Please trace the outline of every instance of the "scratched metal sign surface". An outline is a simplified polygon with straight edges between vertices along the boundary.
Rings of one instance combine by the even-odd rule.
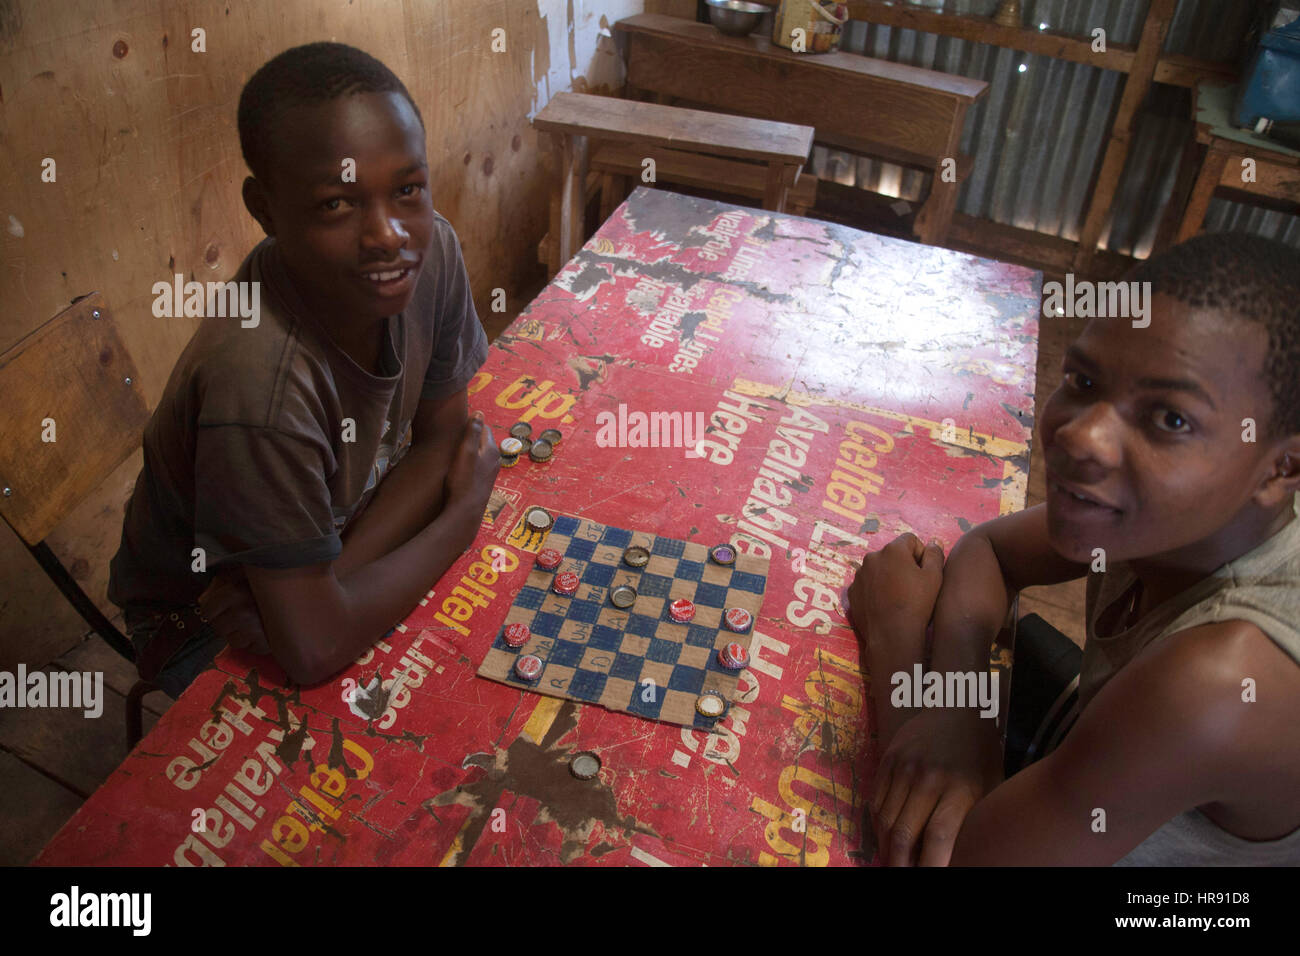
[[[908,529],[952,543],[964,528],[1023,505],[1032,414],[1040,274],[1025,269],[836,226],[639,188],[497,342],[469,391],[499,436],[518,420],[564,433],[552,462],[503,469],[480,536],[405,622],[336,679],[312,689],[291,688],[271,660],[224,652],[45,849],[40,864],[242,865],[441,864],[842,865],[869,861],[871,839],[862,826],[874,755],[859,649],[839,602],[854,560]],[[711,733],[515,690],[474,675],[538,549],[520,519],[532,506],[711,545],[723,541],[771,559],[767,590],[737,700]],[[581,782],[568,773],[570,755],[585,749],[601,757],[599,777]]]

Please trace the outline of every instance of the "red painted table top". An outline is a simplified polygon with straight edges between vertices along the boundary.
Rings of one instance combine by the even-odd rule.
[[[470,394],[500,438],[519,419],[564,433],[551,462],[504,468],[480,537],[399,628],[335,680],[311,689],[289,687],[273,661],[225,651],[45,849],[40,864],[212,865],[426,864],[850,864],[870,857],[862,826],[874,759],[858,645],[839,604],[853,561],[908,529],[952,543],[966,527],[1023,506],[1034,387],[1040,274],[1023,268],[802,219],[640,188],[497,341]],[[534,557],[512,531],[532,504],[612,525],[771,556],[771,570],[738,700],[711,734],[515,690],[474,675]],[[382,715],[368,720],[343,698],[378,674],[392,692]],[[705,435],[650,434],[638,413],[657,426],[703,413]],[[598,778],[582,782],[568,772],[570,755],[585,749],[603,761]]]

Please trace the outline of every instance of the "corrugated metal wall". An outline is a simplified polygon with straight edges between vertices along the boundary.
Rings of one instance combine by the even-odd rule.
[[[1085,212],[1089,189],[1105,149],[1107,131],[1122,93],[1125,74],[967,41],[853,21],[843,41],[847,51],[986,80],[990,86],[988,95],[970,111],[962,141],[962,151],[975,156],[974,171],[962,188],[958,209],[969,215],[1077,241]],[[1191,134],[1191,90],[1155,85],[1140,113],[1109,230],[1102,234],[1102,247],[1143,258],[1151,248],[1160,215],[1171,190],[1184,143]],[[1236,60],[1253,14],[1252,0],[1180,0],[1165,46],[1166,51],[1211,60]],[[1149,0],[1024,0],[1024,24],[1085,37],[1103,27],[1108,43],[1137,44]],[[820,176],[912,200],[919,198],[927,183],[925,174],[817,146],[813,170]],[[1300,217],[1215,199],[1207,218],[1207,230],[1237,229],[1268,235],[1300,246]],[[949,13],[988,17],[999,4],[994,0],[896,0]]]

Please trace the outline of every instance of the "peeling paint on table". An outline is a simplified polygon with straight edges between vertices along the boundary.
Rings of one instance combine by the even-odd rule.
[[[516,420],[564,432],[552,462],[503,469],[479,538],[405,621],[345,672],[315,689],[290,687],[272,660],[226,651],[43,851],[40,864],[755,865],[865,864],[873,853],[863,822],[875,756],[858,645],[839,604],[856,560],[907,530],[952,544],[964,528],[1023,506],[1032,422],[1040,275],[1028,269],[821,223],[639,187],[498,341],[469,391],[499,439]],[[736,701],[711,734],[515,690],[474,675],[532,561],[538,543],[512,533],[531,505],[712,545],[724,541],[771,556],[769,583]],[[622,404],[624,413],[703,413],[708,431],[693,448],[604,447],[596,437]],[[579,781],[567,769],[571,755],[584,749],[600,756],[599,777]]]

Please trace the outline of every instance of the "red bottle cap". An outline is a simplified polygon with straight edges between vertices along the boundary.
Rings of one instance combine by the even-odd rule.
[[[690,600],[684,599],[679,599],[672,602],[669,606],[669,613],[671,618],[676,622],[683,623],[690,621],[693,617],[695,613],[695,605]]]
[[[567,571],[556,574],[553,585],[553,590],[557,593],[563,595],[571,595],[575,593],[579,586],[580,580],[577,574]]]
[[[522,647],[529,639],[531,635],[529,627],[525,624],[516,622],[511,624],[506,627],[504,635],[505,643],[512,647]]]
[[[517,659],[514,670],[517,676],[525,681],[536,681],[540,676],[544,667],[542,660],[534,655],[523,655]]]
[[[563,556],[558,550],[551,548],[545,548],[537,554],[536,562],[538,566],[546,570],[553,570],[561,564]]]
[[[749,662],[749,654],[746,648],[738,642],[730,642],[719,650],[718,657],[719,663],[724,667],[731,670],[738,670],[747,666]]]
[[[724,614],[724,623],[726,628],[734,632],[743,633],[748,631],[752,625],[753,621],[752,614],[743,608],[733,607],[727,609]]]

